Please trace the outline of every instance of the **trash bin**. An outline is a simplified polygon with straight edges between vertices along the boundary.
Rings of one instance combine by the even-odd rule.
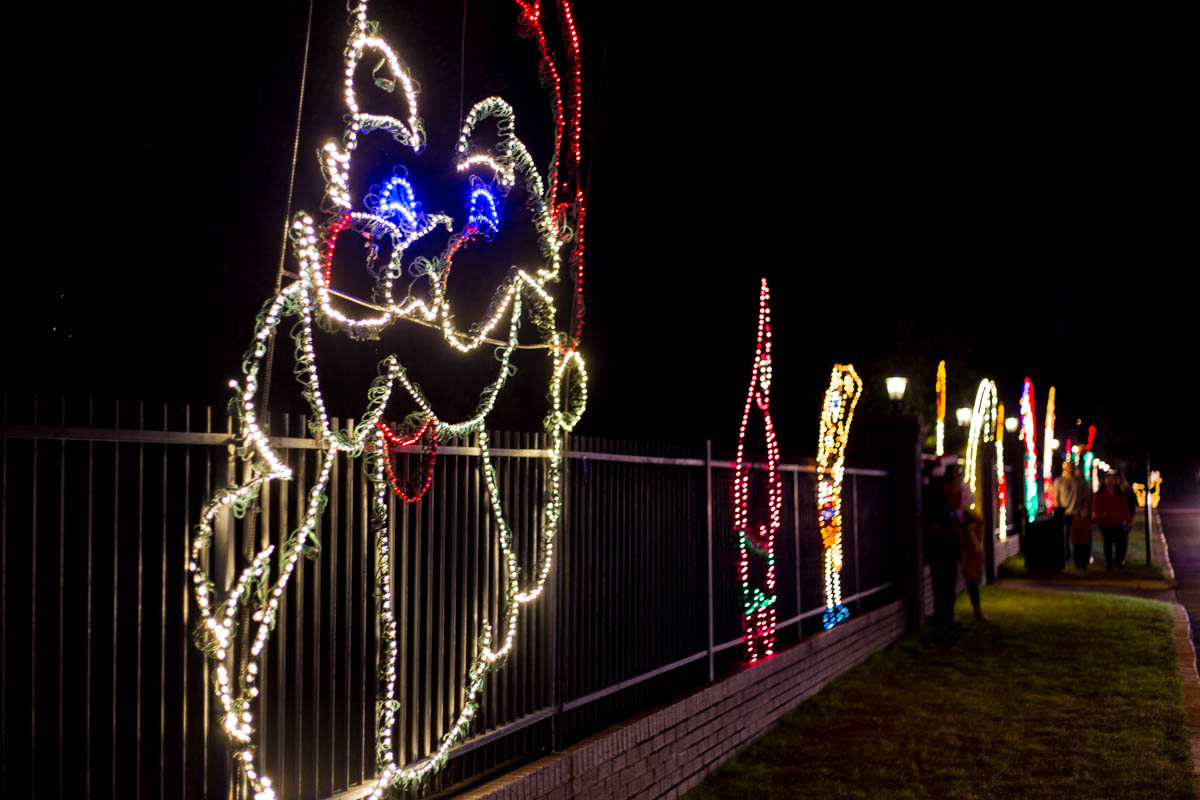
[[[1061,524],[1052,516],[1041,516],[1026,524],[1024,548],[1027,571],[1044,573],[1061,571],[1065,566],[1064,536]]]

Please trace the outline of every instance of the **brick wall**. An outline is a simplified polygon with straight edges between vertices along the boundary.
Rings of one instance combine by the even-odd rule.
[[[995,563],[999,565],[1009,558],[1020,552],[1020,538],[1015,530],[1003,541],[997,541],[995,544]]]
[[[566,800],[570,798],[675,798],[699,783],[708,773],[833,679],[898,639],[906,630],[906,604],[902,599],[802,641],[760,664],[740,671],[671,704],[594,735],[563,752],[549,756],[462,795],[462,800]]]

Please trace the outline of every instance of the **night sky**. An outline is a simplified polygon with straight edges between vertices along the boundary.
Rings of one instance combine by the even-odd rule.
[[[1197,364],[1193,223],[1194,157],[1184,155],[1183,50],[1163,29],[1126,20],[962,17],[873,16],[862,9],[770,11],[768,6],[690,17],[580,0],[578,12],[585,56],[588,247],[584,344],[593,394],[580,433],[732,448],[753,358],[759,276],[771,280],[775,326],[774,416],[784,456],[812,455],[822,392],[834,361],[854,361],[867,384],[862,414],[887,413],[884,375],[910,377],[909,410],[931,415],[935,363],[949,361],[950,407],[969,405],[980,376],[995,378],[1007,409],[1015,409],[1023,376],[1033,378],[1039,427],[1048,386],[1057,386],[1060,440],[1097,424],[1097,450],[1112,461],[1152,459],[1169,470],[1165,492],[1198,479],[1200,445],[1190,392]],[[59,47],[37,59],[37,78],[14,88],[26,113],[8,127],[33,148],[16,161],[18,207],[35,207],[32,217],[12,217],[24,255],[11,259],[3,379],[7,392],[221,405],[277,271],[304,43],[306,3],[236,5],[193,4],[164,16],[161,4],[94,6],[62,24]],[[462,7],[455,2],[377,3],[370,10],[419,81],[430,146],[421,157],[363,147],[355,157],[369,183],[404,162],[427,209],[460,214],[462,183],[448,180],[461,105],[498,93],[516,106],[519,134],[545,164],[551,122],[533,43],[515,36],[515,4],[468,3],[464,50]],[[453,410],[472,406],[491,354],[472,364],[401,324],[383,343],[329,343],[338,356],[319,365],[342,415],[361,414],[361,396],[383,354],[398,352],[432,396]],[[316,3],[293,207],[316,212],[323,189],[314,153],[323,141],[341,134],[341,55],[347,31],[341,3]],[[522,372],[495,418],[497,427],[537,430],[545,407],[545,366],[541,355],[517,361]],[[481,307],[505,266],[480,258],[460,288],[464,307]],[[289,377],[272,389],[280,410],[301,410]],[[497,252],[520,251],[520,235],[502,230]]]

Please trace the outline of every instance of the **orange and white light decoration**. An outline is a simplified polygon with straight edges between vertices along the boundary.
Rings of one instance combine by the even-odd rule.
[[[828,629],[848,618],[849,612],[843,603],[840,576],[843,563],[841,504],[845,454],[855,407],[862,393],[863,384],[852,365],[835,364],[833,368],[824,401],[820,422],[816,465],[817,473],[817,491],[818,525],[824,550],[824,575],[826,607],[823,617],[823,626]]]
[[[940,458],[944,453],[944,441],[946,406],[947,379],[945,361],[941,360],[938,365],[935,386],[935,390],[937,397],[936,444],[935,451]]]

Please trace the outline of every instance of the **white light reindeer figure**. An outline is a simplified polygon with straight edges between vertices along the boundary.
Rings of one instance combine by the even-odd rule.
[[[353,24],[346,50],[345,91],[347,128],[340,144],[331,142],[320,152],[331,216],[322,227],[301,211],[291,227],[300,278],[273,297],[260,314],[239,382],[232,381],[241,444],[254,476],[244,484],[220,490],[203,512],[193,539],[189,564],[201,618],[198,640],[214,662],[213,679],[224,729],[257,800],[276,797],[270,779],[255,766],[255,711],[261,655],[273,629],[282,596],[301,556],[318,553],[317,532],[335,454],[366,455],[372,484],[371,520],[378,565],[377,608],[381,634],[377,696],[377,778],[368,796],[379,799],[393,786],[408,786],[440,768],[475,716],[485,675],[511,652],[522,606],[538,598],[549,574],[560,513],[564,437],[576,424],[586,403],[586,372],[577,348],[582,317],[581,288],[584,208],[579,184],[581,95],[579,43],[569,0],[556,2],[568,58],[562,75],[544,35],[539,0],[518,0],[521,24],[540,49],[555,111],[554,153],[544,180],[516,133],[513,109],[495,96],[479,102],[467,114],[455,152],[458,172],[483,171],[489,180],[471,174],[467,219],[459,228],[449,215],[424,213],[406,173],[400,170],[356,204],[349,171],[360,137],[378,132],[419,154],[426,146],[414,81],[368,17],[365,0],[353,9]],[[397,764],[394,752],[398,642],[393,603],[387,497],[390,490],[412,503],[428,489],[437,436],[461,437],[477,432],[490,506],[497,525],[505,572],[503,620],[483,623],[456,719],[430,756],[412,765]],[[323,455],[299,525],[281,547],[266,546],[244,567],[226,596],[220,597],[202,558],[219,514],[242,513],[268,482],[293,477],[260,425],[255,401],[270,337],[284,318],[295,318],[295,371],[312,411],[311,431]],[[313,325],[371,339],[400,320],[436,326],[454,349],[466,353],[487,344],[497,345],[498,370],[471,417],[454,423],[442,420],[393,354],[382,361],[361,420],[348,431],[332,430],[319,382]],[[548,478],[534,579],[522,585],[483,426],[512,370],[511,359],[523,318],[531,321],[553,366],[545,425],[550,441]],[[484,318],[465,331],[456,328],[446,291],[454,255],[474,242],[491,239],[499,229],[498,201],[520,182],[525,187],[544,262],[526,269],[513,268],[497,288]],[[336,308],[331,276],[339,233],[349,229],[367,238],[369,265],[378,277],[374,311],[358,318]],[[381,55],[391,74],[375,81],[388,93],[399,87],[407,117],[363,112],[355,88],[355,73],[367,50]],[[430,441],[425,477],[414,486],[399,486],[388,453],[394,445]],[[555,303],[548,286],[559,281],[565,261],[575,286],[568,331],[557,330]],[[405,250],[439,228],[452,232],[441,256],[404,265]],[[400,386],[416,406],[401,432],[393,432],[381,421],[395,387]],[[392,284],[408,267],[428,283],[428,296],[393,296]],[[240,609],[252,609],[247,658],[235,659]],[[496,120],[497,142],[489,151],[473,146],[475,128],[488,119]],[[380,242],[392,248],[385,265],[375,265]],[[498,340],[490,337],[508,319],[507,335]]]

